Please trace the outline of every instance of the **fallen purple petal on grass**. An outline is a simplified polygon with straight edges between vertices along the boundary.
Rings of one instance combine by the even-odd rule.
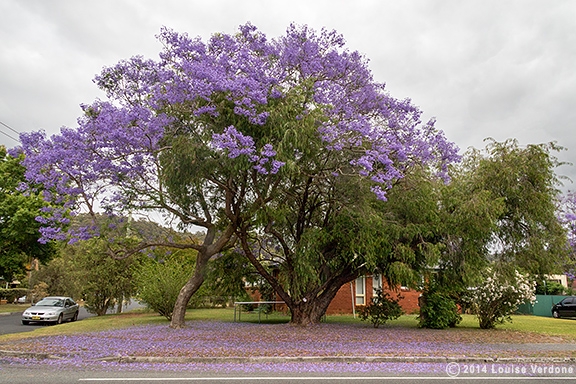
[[[473,358],[532,357],[537,356],[576,357],[576,350],[571,342],[555,339],[553,344],[544,336],[531,335],[514,332],[458,329],[441,331],[398,327],[374,328],[353,324],[322,324],[311,327],[296,327],[284,324],[260,324],[197,321],[189,323],[187,328],[175,330],[163,325],[148,325],[98,332],[25,339],[0,346],[4,350],[50,354],[59,357],[54,359],[34,360],[42,364],[61,367],[82,367],[86,369],[113,369],[118,368],[168,370],[218,370],[221,366],[230,371],[265,371],[270,367],[277,371],[298,369],[303,372],[319,372],[327,370],[361,371],[365,370],[422,371],[436,372],[443,364],[420,362],[252,362],[241,364],[237,362],[218,362],[217,358],[280,357],[383,357],[400,358],[404,357],[435,358],[451,357]],[[134,356],[156,358],[177,358],[186,359],[186,363],[165,361],[122,363],[113,359]],[[4,357],[0,362],[4,364],[21,364],[30,360],[16,357]],[[214,361],[193,361],[213,357]],[[112,359],[108,361],[100,361],[106,358]]]

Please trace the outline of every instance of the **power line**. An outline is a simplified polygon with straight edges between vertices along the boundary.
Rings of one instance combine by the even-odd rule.
[[[13,132],[17,134],[19,134],[21,133],[17,131],[8,125],[1,121],[0,120],[0,124],[11,130]]]
[[[1,121],[0,120],[0,124],[5,127],[9,129],[11,131],[19,135],[20,133],[8,125]],[[20,140],[1,130],[0,129],[0,133],[1,133],[15,141],[19,143],[20,143]]]

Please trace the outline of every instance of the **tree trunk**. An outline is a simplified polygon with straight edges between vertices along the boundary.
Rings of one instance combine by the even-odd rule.
[[[201,286],[204,281],[205,270],[211,255],[207,255],[199,252],[197,258],[194,273],[181,289],[175,304],[171,320],[170,327],[176,329],[185,328],[185,318],[187,306],[192,296]]]
[[[291,311],[291,319],[290,324],[301,326],[308,326],[320,323],[327,310],[328,307],[340,288],[345,284],[357,278],[359,272],[346,271],[330,280],[325,283],[319,295],[311,294],[304,299],[298,302],[286,302]]]
[[[192,276],[181,289],[175,304],[171,320],[170,327],[175,329],[184,328],[186,311],[187,306],[193,294],[200,288],[204,281],[206,268],[211,257],[220,252],[227,244],[230,240],[234,232],[234,225],[229,225],[224,232],[222,232],[216,239],[217,229],[213,226],[208,228],[204,241],[204,245],[198,250],[194,272]]]
[[[307,301],[301,301],[290,306],[291,314],[291,319],[290,324],[300,326],[309,326],[319,324],[327,309],[331,301],[324,297],[319,297],[315,299]]]
[[[344,268],[338,271],[333,271],[331,276],[321,285],[311,289],[299,300],[293,298],[288,290],[284,288],[278,278],[269,273],[252,251],[248,242],[249,238],[245,230],[238,233],[244,253],[258,272],[272,287],[278,295],[285,303],[291,311],[291,324],[301,326],[308,326],[320,323],[321,319],[325,314],[328,307],[338,291],[343,285],[355,279],[360,275],[361,271],[350,266]]]

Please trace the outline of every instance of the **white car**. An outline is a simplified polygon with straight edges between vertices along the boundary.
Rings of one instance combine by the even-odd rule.
[[[58,297],[47,297],[25,310],[22,315],[22,324],[27,325],[33,322],[60,324],[66,320],[77,321],[79,310],[79,306],[71,297]]]

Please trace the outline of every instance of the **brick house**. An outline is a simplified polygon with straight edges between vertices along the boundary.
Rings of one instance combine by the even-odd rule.
[[[342,314],[351,314],[355,313],[363,306],[369,304],[373,296],[375,296],[375,289],[383,287],[382,280],[380,275],[368,275],[357,278],[355,281],[345,284],[341,287],[328,307],[326,313],[327,315]],[[406,314],[415,314],[419,312],[418,300],[422,292],[404,287],[400,287],[396,290],[392,290],[388,287],[384,285],[384,289],[388,291],[391,297],[396,298],[400,296],[399,303]],[[248,284],[246,288],[252,300],[257,301],[262,300],[259,290]],[[283,305],[275,305],[275,310],[287,310]],[[277,296],[275,300],[280,301],[281,299]]]
[[[330,304],[327,310],[327,314],[352,314],[361,306],[369,304],[371,299],[375,294],[375,289],[382,287],[382,280],[380,275],[368,275],[360,277],[356,280],[342,286]],[[389,291],[391,297],[395,298],[400,295],[399,303],[407,315],[419,312],[418,299],[421,293],[401,286],[399,290],[391,290],[384,285],[384,289]]]

